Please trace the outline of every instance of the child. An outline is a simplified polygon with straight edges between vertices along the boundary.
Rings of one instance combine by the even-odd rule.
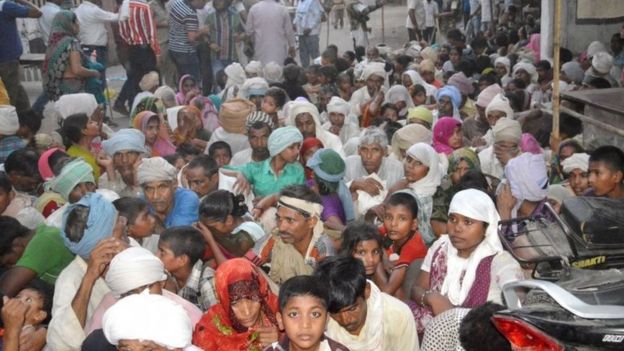
[[[279,125],[278,112],[283,108],[287,101],[287,96],[286,91],[278,87],[270,87],[266,92],[261,105],[261,110],[270,116],[273,122],[272,130]]]
[[[450,51],[449,52],[449,60],[445,62],[442,68],[443,72],[447,73],[450,72],[457,72],[458,70],[457,68],[462,58],[462,50],[459,48],[455,47],[451,47]]]
[[[15,298],[3,297],[4,303],[2,308],[3,336],[3,350],[8,351],[16,351],[25,349],[25,345],[21,345],[21,333],[30,329],[35,329],[31,334],[31,339],[33,334],[45,328],[51,317],[53,290],[51,286],[41,281],[34,280],[27,287],[21,290]]]
[[[589,184],[592,189],[586,196],[595,196],[606,197],[614,199],[624,199],[624,186],[623,182],[624,174],[624,153],[617,147],[609,145],[600,147],[591,153],[589,160]]]
[[[156,223],[155,217],[149,211],[147,204],[144,199],[136,197],[123,197],[112,202],[119,213],[120,216],[124,216],[127,220],[126,228],[125,229],[127,236],[137,241],[140,245],[153,253],[157,253],[159,236],[153,235]]]
[[[222,167],[228,165],[232,157],[232,152],[231,148],[229,144],[223,141],[218,141],[211,144],[208,149],[208,155],[216,161],[218,167]]]
[[[348,224],[343,232],[343,238],[341,248],[339,252],[342,255],[354,257],[362,261],[366,270],[366,274],[369,279],[373,279],[378,266],[381,262],[383,249],[382,243],[382,239],[377,228],[373,225],[364,221],[355,221]]]
[[[256,264],[259,264],[258,255],[268,236],[260,226],[250,216],[243,195],[236,195],[226,190],[217,190],[207,195],[202,201],[200,208],[200,221],[198,225],[207,243],[213,254],[218,265],[227,260],[236,257],[244,257]]]
[[[401,288],[406,277],[407,270],[413,261],[424,258],[427,252],[427,248],[418,230],[418,205],[416,200],[411,194],[399,192],[391,195],[384,204],[385,213],[381,230],[386,241],[385,250],[388,262],[385,262],[389,269],[380,265],[375,273],[374,280],[382,291],[400,298],[404,297],[404,293]]]
[[[23,140],[26,141],[29,146],[35,146],[35,136],[41,127],[42,116],[33,110],[27,110],[18,114],[19,126],[20,126],[16,134],[19,137]]]
[[[281,340],[270,345],[265,351],[282,351],[301,350],[318,351],[322,350],[341,351],[348,350],[345,346],[325,336],[324,332],[328,318],[329,293],[325,284],[316,276],[296,276],[286,281],[281,287],[279,293],[279,312],[275,314],[280,329],[285,331],[285,335]]]
[[[308,67],[306,71],[307,84],[303,85],[303,88],[307,94],[311,103],[316,104],[318,101],[318,95],[320,91],[321,86],[319,78],[320,74],[320,70],[321,66],[316,64],[313,64]]]
[[[164,156],[164,158],[167,162],[176,167],[176,168],[179,172],[186,163],[185,160],[182,155],[176,152],[172,154]]]
[[[214,277],[215,271],[201,260],[205,245],[203,236],[196,228],[189,226],[181,226],[167,229],[160,236],[157,253],[169,275],[165,285],[166,289],[172,291],[197,306],[203,311],[218,303],[214,287]]]

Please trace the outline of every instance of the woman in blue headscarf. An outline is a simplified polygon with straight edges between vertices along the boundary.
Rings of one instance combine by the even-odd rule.
[[[437,111],[436,120],[441,117],[449,116],[459,120],[461,120],[459,109],[462,101],[462,97],[460,91],[454,86],[450,85],[446,85],[438,90],[436,95],[437,107]]]

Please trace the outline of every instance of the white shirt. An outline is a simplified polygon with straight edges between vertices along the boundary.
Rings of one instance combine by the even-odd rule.
[[[377,173],[380,179],[386,181],[387,188],[391,187],[398,181],[404,178],[404,169],[402,163],[398,160],[386,157],[383,157],[381,164]],[[370,175],[363,166],[361,156],[357,155],[347,156],[345,161],[346,166],[344,180],[346,182],[350,182]]]
[[[106,46],[108,42],[106,23],[112,22],[116,22],[120,19],[118,14],[106,11],[94,4],[88,1],[84,1],[75,11],[77,17],[80,24],[79,38],[82,45]]]
[[[433,0],[430,2],[426,2],[424,3],[425,11],[425,27],[435,27],[436,20],[434,16],[438,14],[438,3]]]
[[[251,148],[247,148],[247,149],[242,150],[234,154],[230,161],[229,165],[232,166],[238,166],[243,165],[252,161],[251,157],[252,153],[252,149]]]
[[[38,20],[41,32],[46,45],[47,46],[52,24],[54,17],[61,9],[57,4],[50,2],[46,2],[41,8],[42,15]]]
[[[423,0],[407,0],[407,8],[408,12],[406,20],[406,28],[410,29],[414,29],[414,26],[411,21],[409,14],[409,10],[414,9],[415,11],[415,15],[417,24],[420,30],[424,29],[423,27],[425,23],[425,10]]]
[[[321,19],[324,12],[323,8],[318,0],[304,0],[299,2],[293,23],[296,27],[297,33],[299,36],[303,35],[305,29],[310,29],[310,35],[319,35],[321,26]]]

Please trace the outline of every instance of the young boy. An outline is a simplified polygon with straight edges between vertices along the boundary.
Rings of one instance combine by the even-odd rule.
[[[166,270],[170,276],[164,287],[175,292],[204,311],[218,302],[215,290],[214,279],[215,270],[201,260],[204,250],[205,244],[203,236],[196,228],[189,226],[168,228],[161,234],[158,245],[157,255],[163,263]]]
[[[279,311],[276,315],[279,328],[285,331],[285,335],[279,342],[275,342],[264,350],[267,351],[292,351],[296,350],[317,351],[323,350],[340,351],[348,350],[345,346],[326,337],[324,333],[327,324],[328,316],[329,292],[326,285],[318,277],[310,276],[296,276],[286,281],[281,287],[279,293]]]
[[[614,199],[624,199],[624,186],[623,182],[624,174],[624,152],[615,146],[608,145],[597,148],[590,156],[589,161],[589,184],[592,189],[585,196],[589,196],[608,197]]]
[[[320,91],[321,86],[320,79],[320,70],[321,66],[316,64],[308,66],[305,73],[307,80],[307,84],[303,85],[303,88],[308,95],[310,99],[309,99],[311,103],[316,104],[318,101],[318,95]]]

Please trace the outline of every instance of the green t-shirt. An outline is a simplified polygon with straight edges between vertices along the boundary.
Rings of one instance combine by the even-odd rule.
[[[287,163],[282,170],[279,176],[276,176],[270,164],[271,158],[261,162],[252,162],[239,166],[228,166],[227,169],[232,169],[241,172],[253,187],[254,194],[259,197],[263,197],[280,192],[285,186],[296,184],[304,184],[305,180],[304,170],[299,162]]]
[[[44,225],[40,225],[37,229],[35,234],[26,247],[22,256],[15,265],[30,269],[36,272],[39,278],[48,283],[54,285],[56,280],[63,269],[74,259],[74,255],[65,246],[62,238],[60,234],[60,229]]]

